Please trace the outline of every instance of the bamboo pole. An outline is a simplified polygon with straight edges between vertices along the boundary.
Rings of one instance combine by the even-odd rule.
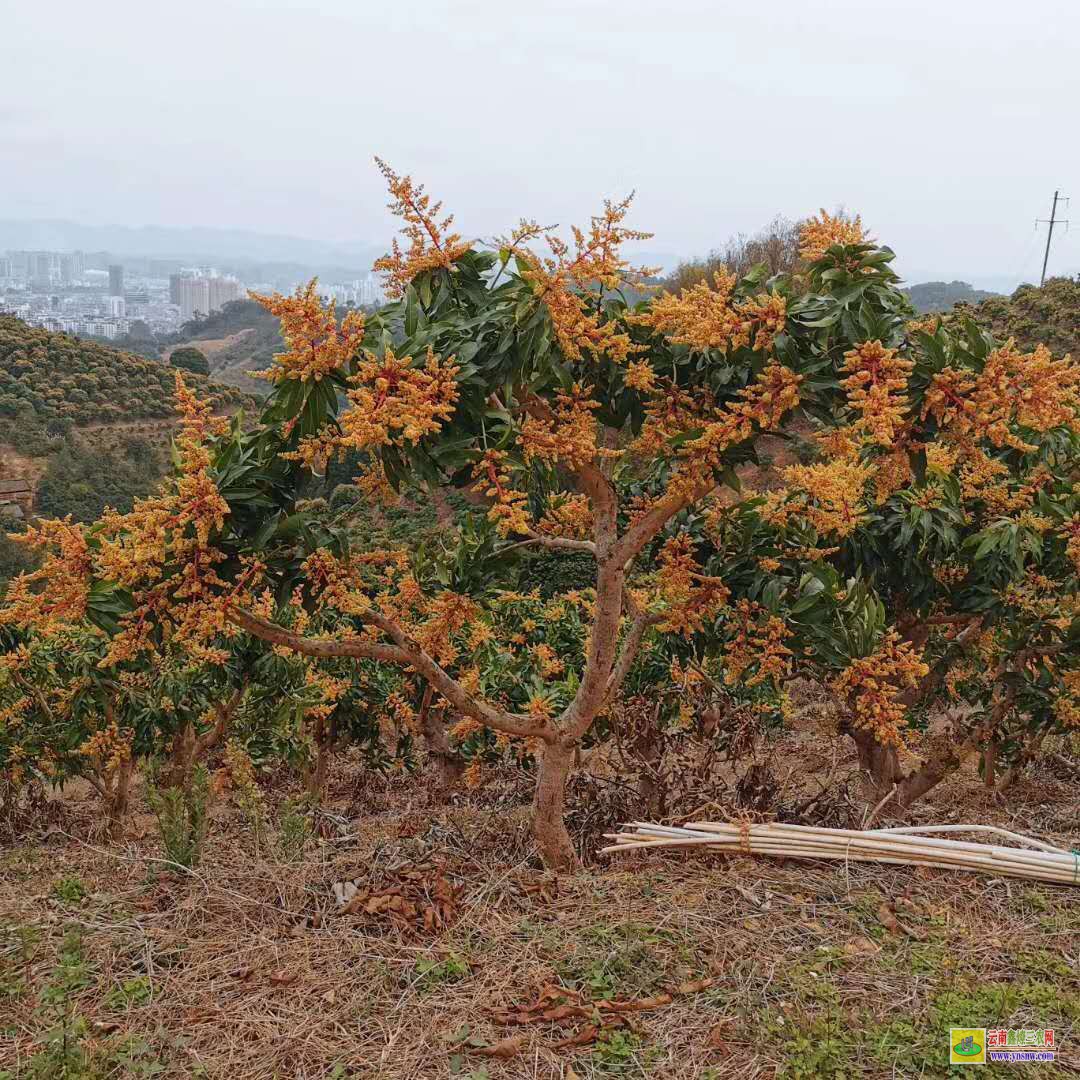
[[[683,827],[634,822],[624,826],[624,832],[606,835],[613,843],[601,850],[605,853],[641,849],[709,846],[727,853],[744,853],[786,858],[810,858],[903,865],[924,865],[938,868],[977,871],[1064,884],[1080,884],[1080,853],[1071,853],[1038,840],[995,827],[953,825],[858,831],[778,823],[693,822]],[[916,832],[966,832],[994,833],[1030,846],[1026,849],[993,844],[920,836]]]

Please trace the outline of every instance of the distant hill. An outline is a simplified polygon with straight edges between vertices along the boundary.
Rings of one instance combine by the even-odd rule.
[[[1080,358],[1080,278],[1057,277],[1048,279],[1044,286],[1022,285],[1010,296],[994,296],[981,302],[969,312],[980,323],[990,329],[1000,341],[1013,337],[1022,348],[1030,349],[1040,342],[1045,343],[1056,356],[1068,353]]]
[[[73,515],[80,520],[94,520],[106,505],[126,510],[134,497],[150,492],[167,467],[169,442],[177,420],[174,404],[175,371],[160,361],[150,360],[98,343],[33,327],[12,316],[0,316],[0,480],[27,480],[34,492],[32,512],[49,516]],[[185,380],[202,397],[210,400],[218,412],[229,413],[256,403],[239,389],[185,371]]]
[[[182,345],[193,345],[207,356],[213,380],[259,395],[267,394],[269,388],[266,382],[252,378],[246,373],[264,369],[269,366],[275,353],[282,351],[284,347],[279,331],[278,319],[253,300],[238,300],[226,304],[222,310],[187,323],[164,343],[163,358],[167,360],[172,348]]]
[[[12,316],[0,316],[0,442],[7,442],[12,424],[36,424],[60,433],[73,427],[172,418],[175,374],[167,365],[76,337],[32,327]],[[218,412],[239,408],[245,396],[234,387],[225,386],[196,375],[188,375],[189,382],[202,394],[209,396]]]
[[[913,285],[904,290],[915,310],[921,314],[949,311],[957,302],[976,304],[998,295],[992,292],[973,288],[969,283],[955,280],[951,282],[933,281]]]

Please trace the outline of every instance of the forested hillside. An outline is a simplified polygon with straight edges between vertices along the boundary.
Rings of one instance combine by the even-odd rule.
[[[112,347],[32,327],[13,317],[0,316],[0,479],[28,480],[33,492],[33,514],[93,521],[108,505],[123,512],[130,509],[135,498],[152,490],[167,469],[169,443],[175,424],[175,370],[160,362],[141,358]],[[185,370],[184,379],[221,414],[254,404],[251,398],[239,390]],[[0,545],[0,581],[21,561],[8,545]]]
[[[973,288],[968,282],[955,280],[951,282],[934,281],[917,284],[903,290],[916,311],[923,314],[950,310],[956,303],[963,302],[974,304],[997,296],[994,293]]]
[[[193,344],[208,357],[212,378],[253,393],[266,394],[266,383],[252,378],[248,373],[269,367],[273,356],[283,348],[278,319],[253,300],[238,300],[226,304],[222,310],[186,323],[166,345]]]
[[[1080,280],[1066,277],[1050,278],[1042,287],[1022,285],[1010,297],[1000,296],[985,300],[975,308],[975,319],[1001,341],[1013,337],[1022,348],[1029,349],[1042,342],[1056,355],[1069,353],[1075,357],[1080,356]]]
[[[104,345],[32,327],[14,317],[0,315],[0,443],[11,443],[17,434],[21,441],[64,433],[73,427],[170,418],[174,417],[175,372],[161,363],[135,356]],[[211,382],[204,377],[188,374],[187,379],[222,412],[238,408],[246,397],[238,389]]]

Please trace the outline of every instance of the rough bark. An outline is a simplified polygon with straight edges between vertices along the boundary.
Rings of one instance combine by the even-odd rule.
[[[435,767],[437,781],[435,793],[436,801],[445,802],[458,783],[466,768],[465,760],[452,749],[440,711],[432,708],[433,692],[429,686],[425,692],[419,715],[419,725],[430,756]]]
[[[169,766],[162,781],[164,787],[177,787],[187,791],[195,766],[204,761],[208,753],[222,742],[228,730],[228,726],[247,688],[247,682],[245,678],[227,701],[214,703],[215,721],[213,726],[201,735],[197,735],[193,724],[187,722],[175,733],[170,752]]]
[[[539,767],[533,807],[533,833],[545,866],[555,870],[572,870],[579,863],[564,821],[566,782],[574,756],[574,746],[558,741],[544,744]]]
[[[321,805],[325,792],[331,754],[335,733],[331,724],[324,717],[318,717],[312,735],[315,746],[315,760],[304,771],[305,790],[314,807]]]
[[[108,834],[111,839],[116,840],[121,837],[130,799],[130,786],[134,768],[134,761],[129,758],[119,764],[105,790],[105,805]]]

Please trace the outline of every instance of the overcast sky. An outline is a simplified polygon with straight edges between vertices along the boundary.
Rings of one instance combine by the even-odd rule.
[[[896,249],[907,277],[1037,277],[1045,233],[1035,234],[1034,218],[1047,216],[1054,187],[1076,194],[1074,231],[1056,236],[1050,269],[1080,271],[1080,2],[1076,0],[766,0],[532,1],[190,0],[175,3],[0,0],[0,218],[70,218],[84,223],[231,227],[351,242],[382,242],[392,230],[373,153],[423,181],[456,212],[462,232],[488,237],[527,215],[545,222],[583,221],[604,196],[638,190],[634,224],[655,231],[652,250],[685,254],[704,251],[734,231],[755,229],[778,212],[797,218],[822,205],[859,211],[876,235]]]

